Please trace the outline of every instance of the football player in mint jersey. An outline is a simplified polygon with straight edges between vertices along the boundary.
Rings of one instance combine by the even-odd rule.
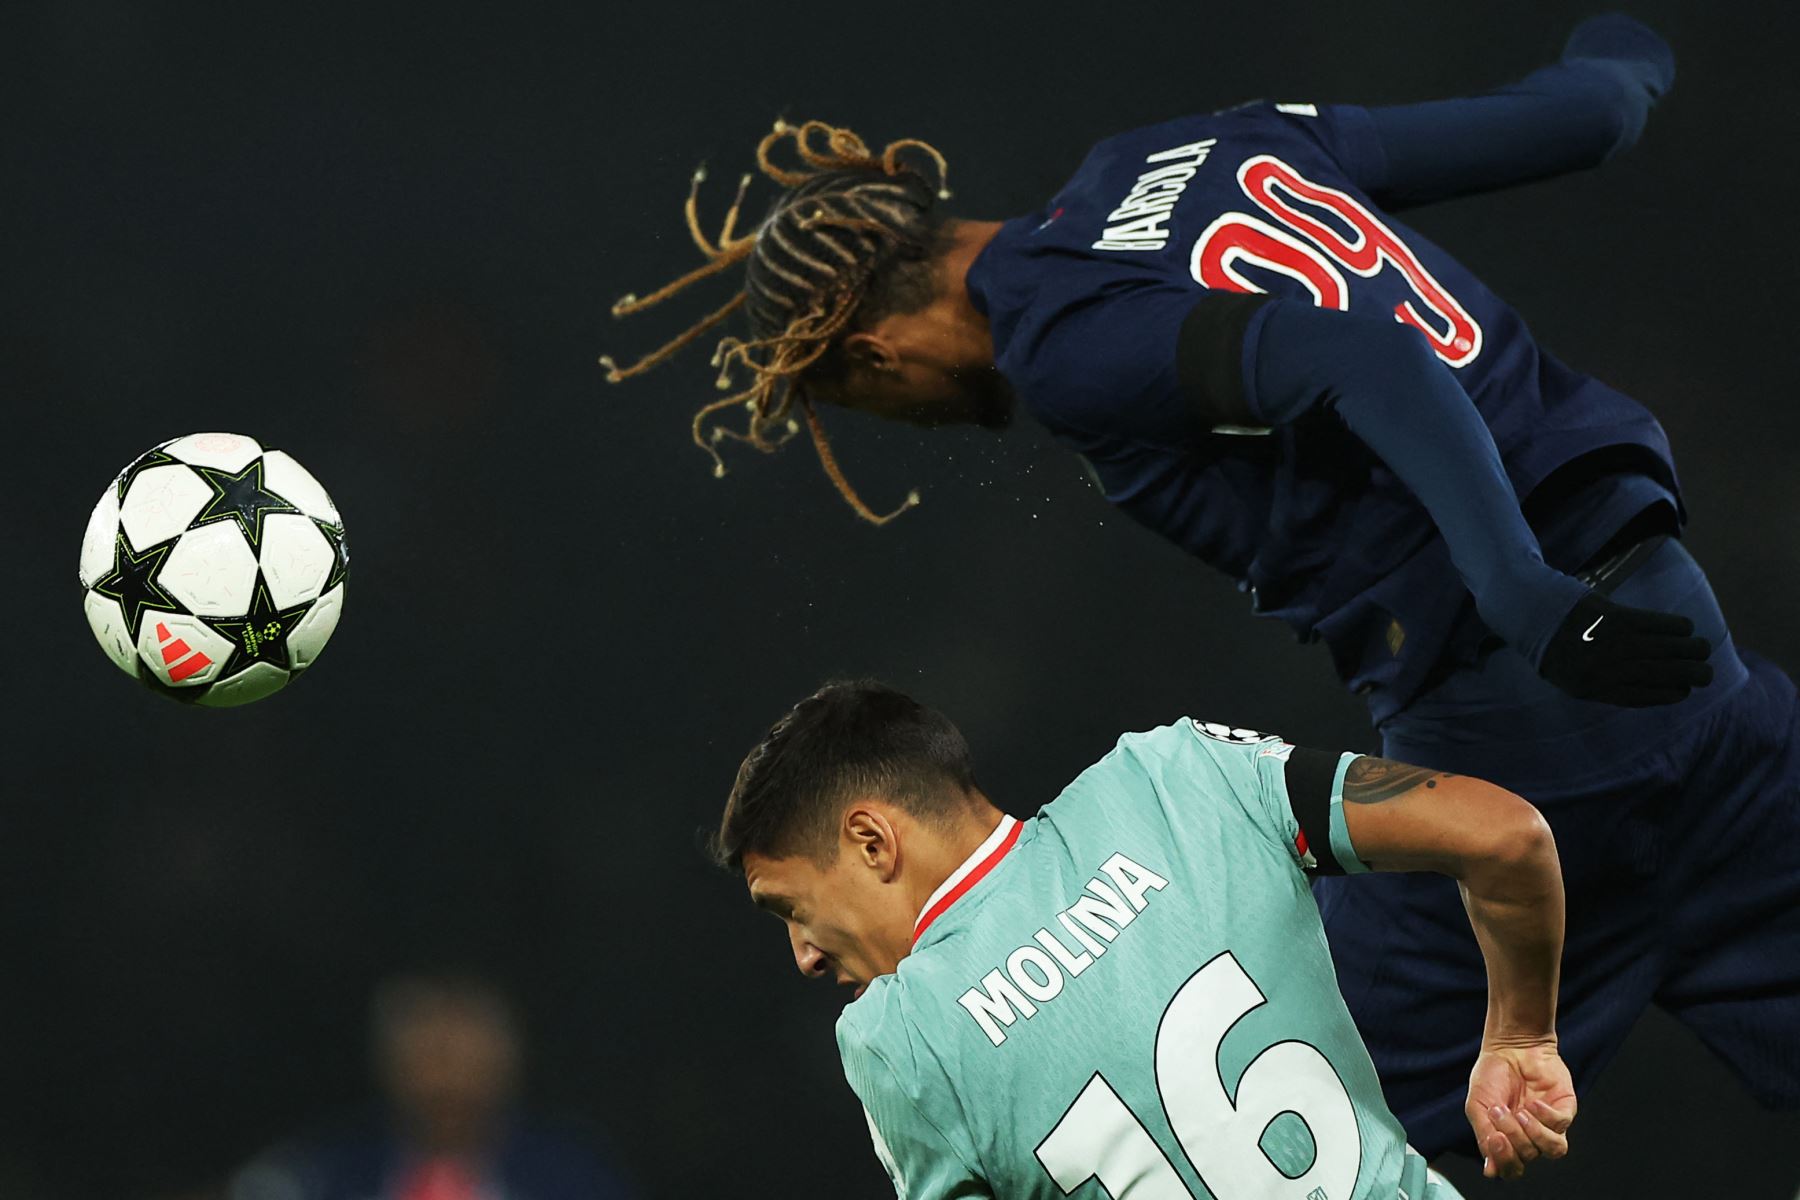
[[[1341,998],[1308,878],[1312,872],[1435,871],[1455,879],[1489,975],[1487,1015],[1464,1106],[1490,1175],[1517,1176],[1533,1159],[1563,1155],[1577,1101],[1558,1049],[1555,1018],[1564,897],[1555,844],[1544,819],[1520,797],[1479,781],[1355,755],[1300,750],[1276,737],[1188,720],[1122,738],[1115,749],[1024,822],[1003,813],[977,786],[968,745],[950,720],[890,688],[867,681],[828,684],[780,719],[742,763],[713,845],[718,862],[743,872],[753,902],[782,919],[800,972],[856,989],[837,1026],[845,1073],[865,1108],[876,1149],[902,1198],[1111,1196],[1118,1200],[1264,1196],[1340,1200],[1456,1195],[1409,1147]]]
[[[1800,869],[1766,849],[1800,841],[1800,704],[1785,672],[1736,646],[1705,576],[1679,540],[1686,512],[1666,435],[1645,407],[1540,347],[1521,315],[1457,260],[1395,217],[1406,209],[1595,166],[1632,145],[1675,76],[1672,50],[1646,26],[1616,15],[1580,23],[1558,61],[1487,94],[1390,107],[1271,102],[1173,119],[1102,140],[1040,208],[1003,222],[958,219],[945,211],[942,157],[916,141],[872,149],[850,132],[817,123],[779,128],[761,147],[762,168],[787,190],[753,229],[697,237],[710,259],[687,283],[743,266],[743,290],[687,334],[616,377],[650,367],[740,311],[750,331],[719,346],[722,382],[744,385],[703,410],[695,436],[717,453],[713,413],[751,413],[740,435],[768,449],[792,432],[810,431],[828,473],[868,518],[887,519],[853,494],[823,434],[830,404],[915,423],[1004,425],[1016,406],[1086,460],[1107,500],[1241,585],[1256,611],[1325,646],[1344,685],[1366,700],[1386,758],[1488,779],[1531,800],[1555,829],[1571,899],[1561,1049],[1581,1085],[1593,1080],[1652,1002],[1689,1027],[1766,1106],[1800,1106]],[[1378,1066],[1389,1103],[1425,1154],[1468,1145],[1462,1095],[1486,1000],[1482,959],[1448,880],[1391,875],[1354,888],[1334,877],[1316,885],[1343,992]],[[678,286],[622,303],[621,313],[665,300]]]

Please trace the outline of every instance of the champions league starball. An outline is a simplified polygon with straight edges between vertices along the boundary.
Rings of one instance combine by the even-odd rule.
[[[165,442],[137,458],[108,486],[92,512],[82,544],[79,571],[86,617],[103,650],[120,669],[167,697],[211,707],[238,706],[273,694],[311,666],[332,634],[341,614],[349,558],[342,519],[324,488],[290,455],[238,434],[198,433]]]

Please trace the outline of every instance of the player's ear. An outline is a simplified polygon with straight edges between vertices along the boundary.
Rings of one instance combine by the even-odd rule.
[[[875,332],[859,331],[846,336],[843,345],[845,356],[853,368],[880,374],[888,374],[898,371],[900,361],[896,347],[887,339]]]
[[[886,814],[873,807],[854,805],[845,814],[842,833],[856,864],[877,872],[882,882],[888,882],[898,870],[898,843],[895,828]]]

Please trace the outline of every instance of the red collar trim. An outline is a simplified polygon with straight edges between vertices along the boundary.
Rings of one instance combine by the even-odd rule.
[[[1022,829],[1021,823],[1009,815],[1003,815],[1002,820],[984,842],[955,870],[944,881],[927,901],[915,924],[913,939],[914,946],[933,922],[957,900],[979,882],[1015,845]]]

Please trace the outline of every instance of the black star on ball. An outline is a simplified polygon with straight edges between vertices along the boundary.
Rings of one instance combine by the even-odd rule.
[[[349,552],[344,529],[341,524],[332,524],[315,518],[314,522],[331,548],[334,556],[333,566],[327,580],[321,590],[321,594],[329,591],[343,581],[347,574],[349,559]]]
[[[264,516],[269,513],[296,513],[300,510],[278,494],[266,490],[263,483],[263,461],[260,457],[236,474],[217,468],[198,466],[191,467],[214,489],[214,496],[192,522],[193,527],[226,518],[235,518],[252,547],[259,546]]]
[[[273,604],[264,579],[259,572],[250,612],[238,621],[208,620],[210,626],[233,643],[233,651],[219,678],[228,678],[256,662],[267,662],[286,670],[291,670],[287,636],[308,610],[311,604],[302,604],[286,610],[277,610]]]
[[[124,534],[120,533],[115,538],[115,562],[112,572],[93,585],[93,590],[118,602],[126,620],[131,640],[137,642],[142,615],[147,610],[177,613],[183,611],[180,605],[156,583],[155,576],[174,545],[173,541],[162,542],[139,555],[133,553]]]

